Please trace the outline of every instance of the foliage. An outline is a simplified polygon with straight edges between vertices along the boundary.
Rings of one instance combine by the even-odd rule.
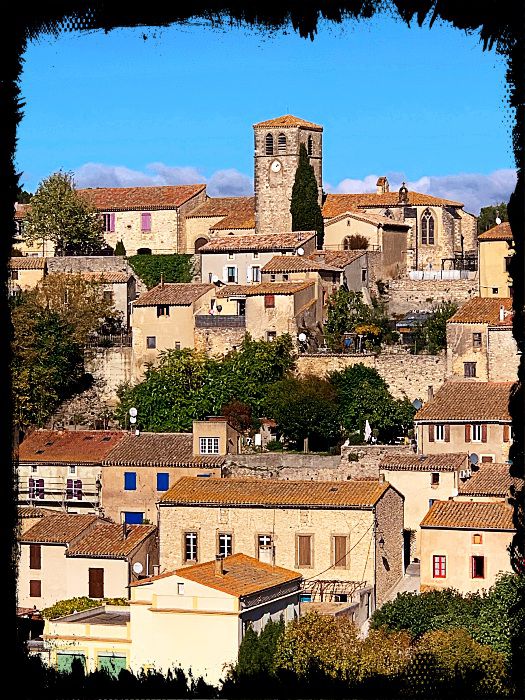
[[[21,187],[19,187],[17,192],[16,199],[17,203],[21,204],[25,204],[30,203],[31,199],[32,199],[33,195],[32,193],[28,192]]]
[[[11,257],[23,257],[24,254],[23,253],[20,249],[13,247],[11,250]]]
[[[283,451],[284,446],[282,442],[278,440],[270,440],[266,445],[266,449],[269,451]]]
[[[478,234],[485,232],[496,225],[496,217],[498,216],[502,222],[508,221],[507,205],[504,201],[497,204],[481,208],[477,223],[477,230]]]
[[[281,621],[276,622],[270,619],[258,635],[250,625],[247,630],[239,647],[238,660],[235,670],[237,674],[249,676],[264,673],[273,674],[275,666],[275,658],[276,650],[285,628],[284,622],[281,617]]]
[[[28,213],[24,229],[24,236],[30,244],[36,241],[49,240],[55,244],[55,255],[96,255],[101,253],[105,247],[102,221],[96,210],[83,198],[77,193],[72,173],[59,171],[43,180],[31,200],[31,207]]]
[[[385,306],[374,299],[371,307],[365,303],[361,292],[350,291],[345,287],[340,287],[328,300],[327,320],[325,324],[325,336],[331,349],[336,351],[344,349],[344,333],[354,333],[363,335],[366,343],[368,341],[374,349],[380,349],[381,342],[392,342],[392,333],[385,310]]]
[[[319,193],[318,186],[313,167],[310,163],[305,145],[301,143],[299,151],[299,161],[292,190],[290,209],[292,216],[292,231],[317,231],[317,248],[322,248],[324,239],[324,223],[321,208],[318,201]]]
[[[118,240],[116,244],[114,254],[116,256],[126,256],[126,251],[122,240]]]
[[[335,442],[338,438],[340,433],[340,427],[337,407],[335,403],[336,395],[334,388],[327,380],[314,376],[308,376],[303,378],[286,377],[268,387],[268,392],[265,404],[266,412],[274,418],[278,424],[280,432],[289,440],[295,443],[300,443],[304,438],[308,438],[313,448]]]
[[[229,423],[239,432],[243,432],[252,427],[253,423],[251,408],[249,405],[241,401],[235,399],[222,407],[221,415],[227,418]]]
[[[81,597],[76,597],[60,601],[49,607],[42,610],[42,616],[46,619],[51,620],[71,614],[75,612],[80,612],[92,608],[99,607],[104,604],[108,605],[123,606],[129,605],[129,600],[124,598],[105,598],[101,600],[97,600],[85,596]]]
[[[431,354],[437,354],[446,348],[446,325],[448,320],[455,314],[458,309],[458,305],[452,302],[443,302],[434,309],[432,314],[423,323],[416,326],[413,333],[414,343],[414,352],[419,353],[425,351]]]
[[[158,255],[135,255],[128,258],[129,263],[136,274],[146,285],[150,289],[159,284],[162,280],[167,283],[182,283],[191,282],[192,277],[191,262],[191,255],[174,254]]]
[[[368,249],[369,245],[369,241],[365,236],[358,234],[354,234],[345,239],[345,247],[349,250],[364,250]]]
[[[368,420],[372,428],[378,431],[378,436],[381,441],[387,442],[400,435],[405,434],[412,425],[415,409],[407,399],[394,399],[388,390],[388,385],[376,370],[360,363],[351,366],[342,371],[336,371],[329,374],[329,379],[336,391],[340,422],[349,435],[358,432],[363,434],[366,420]]]

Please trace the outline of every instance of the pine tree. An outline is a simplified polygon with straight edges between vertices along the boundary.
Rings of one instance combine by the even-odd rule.
[[[318,202],[318,186],[313,167],[310,163],[305,144],[300,144],[299,160],[292,192],[290,211],[292,215],[292,231],[306,231],[315,230],[317,234],[317,247],[322,249],[324,238],[324,225],[321,208]]]
[[[126,255],[126,251],[122,240],[119,240],[116,244],[114,252],[115,256],[124,256]]]

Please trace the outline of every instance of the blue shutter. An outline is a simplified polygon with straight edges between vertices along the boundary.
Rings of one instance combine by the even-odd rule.
[[[143,524],[144,513],[140,512],[124,512],[124,522],[127,524]]]
[[[125,472],[124,475],[124,489],[127,490],[136,490],[136,473],[134,472]]]
[[[169,488],[169,473],[157,473],[157,491],[167,491]]]

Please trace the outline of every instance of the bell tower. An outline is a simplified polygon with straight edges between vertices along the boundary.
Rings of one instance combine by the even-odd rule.
[[[322,202],[322,137],[323,127],[290,115],[286,115],[278,118],[254,124],[255,157],[254,172],[255,196],[255,226],[257,234],[290,232],[292,222],[290,210],[292,190],[299,161],[299,144],[304,143],[317,180],[320,206]]]

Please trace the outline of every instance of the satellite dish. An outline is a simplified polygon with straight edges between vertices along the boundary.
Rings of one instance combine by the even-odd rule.
[[[303,343],[307,340],[307,337],[305,333],[301,332],[298,336],[299,341]]]
[[[138,421],[137,420],[136,416],[130,416],[130,424],[134,424]]]
[[[501,224],[502,222],[502,221],[498,215],[495,220],[497,225]]]
[[[301,247],[299,247],[296,252],[298,256],[303,256],[305,252],[303,248]]]
[[[136,408],[134,407],[133,407],[129,409],[129,414],[130,416],[135,418],[136,417],[138,412]]]
[[[473,466],[474,465],[478,464],[479,460],[479,456],[475,453],[471,453],[469,457],[470,458],[470,462]]]
[[[214,273],[211,278],[212,283],[216,284],[216,283],[220,281],[219,277]]]
[[[413,407],[417,410],[419,410],[422,408],[423,404],[421,400],[419,399],[415,399],[412,403]]]
[[[139,562],[135,562],[132,567],[134,572],[134,573],[138,575],[142,573],[143,569],[143,565]]]

